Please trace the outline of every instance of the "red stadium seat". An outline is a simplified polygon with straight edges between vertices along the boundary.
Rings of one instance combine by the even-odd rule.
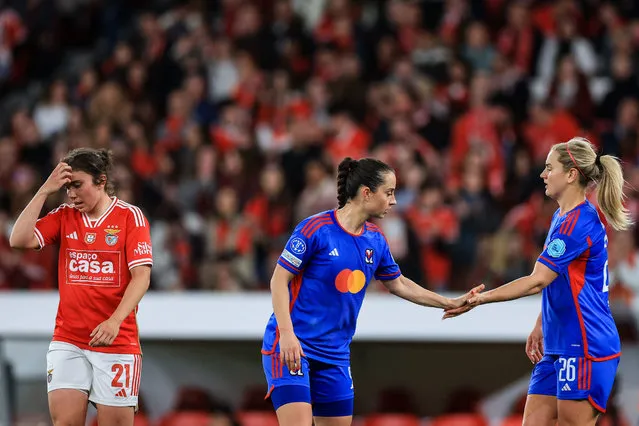
[[[502,420],[502,421],[499,426],[521,426],[523,422],[523,415],[521,414],[516,414],[508,417]]]
[[[243,411],[238,413],[238,420],[242,426],[278,426],[278,422],[276,414],[272,411]]]
[[[213,426],[213,421],[210,415],[206,412],[190,411],[186,411],[182,412],[175,412],[167,414],[160,422],[158,426]]]
[[[367,417],[364,422],[364,426],[420,426],[420,421],[418,417],[414,415],[410,414],[374,414]]]
[[[446,415],[438,416],[432,421],[431,426],[488,426],[488,422],[479,414],[448,414]]]

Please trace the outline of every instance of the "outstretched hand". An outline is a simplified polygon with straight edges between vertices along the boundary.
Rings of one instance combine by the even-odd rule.
[[[485,286],[484,284],[480,284],[472,289],[461,297],[454,299],[456,307],[447,309],[444,312],[443,319],[452,318],[460,315],[469,311],[475,307],[482,303],[483,296],[480,292],[484,290]]]

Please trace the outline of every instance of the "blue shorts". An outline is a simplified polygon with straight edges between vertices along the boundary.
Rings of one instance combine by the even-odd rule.
[[[354,388],[351,374],[350,366],[341,366],[328,364],[303,357],[301,361],[302,367],[298,372],[290,372],[280,361],[278,352],[270,355],[262,355],[263,366],[268,386],[268,393],[276,411],[283,404],[295,402],[306,402],[313,405],[313,416],[328,417],[351,416],[353,412]]]
[[[619,362],[619,357],[605,361],[592,361],[582,357],[569,357],[557,355],[545,355],[540,362],[536,364],[531,377],[528,394],[544,395],[553,396],[561,400],[588,400],[596,410],[605,413],[607,402],[613,386]]]

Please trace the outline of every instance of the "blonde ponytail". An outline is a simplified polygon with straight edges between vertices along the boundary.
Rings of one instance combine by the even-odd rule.
[[[597,201],[609,224],[616,230],[625,230],[631,227],[633,223],[628,210],[623,203],[625,198],[624,189],[624,180],[622,168],[617,158],[609,155],[603,155],[599,159],[601,173],[597,183]]]
[[[554,145],[552,149],[558,154],[558,161],[563,165],[565,172],[575,167],[579,172],[579,184],[585,188],[593,182],[597,183],[597,202],[607,221],[615,230],[625,230],[633,225],[628,209],[623,204],[625,197],[623,171],[618,158],[609,155],[597,156],[596,152],[591,143],[586,138],[576,137],[567,142]]]

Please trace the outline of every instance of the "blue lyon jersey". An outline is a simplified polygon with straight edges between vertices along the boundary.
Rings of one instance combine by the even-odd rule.
[[[386,239],[377,226],[369,222],[365,223],[363,230],[359,235],[352,234],[343,229],[335,217],[335,211],[326,211],[303,220],[295,229],[278,260],[278,264],[295,275],[289,284],[290,296],[290,310],[294,331],[305,353],[309,358],[335,365],[348,365],[350,361],[350,343],[355,332],[357,319],[370,279],[391,280],[399,277],[401,273],[390,252]],[[279,352],[279,331],[274,313],[268,322],[264,336],[262,353],[267,354]]]
[[[560,215],[558,209],[554,214],[543,252],[538,260],[558,274],[557,278],[542,291],[542,322],[545,353],[549,354],[585,357],[594,361],[614,358],[620,355],[620,339],[609,307],[608,290],[608,261],[607,246],[608,240],[605,229],[594,206],[590,202],[586,201],[564,215]]]

